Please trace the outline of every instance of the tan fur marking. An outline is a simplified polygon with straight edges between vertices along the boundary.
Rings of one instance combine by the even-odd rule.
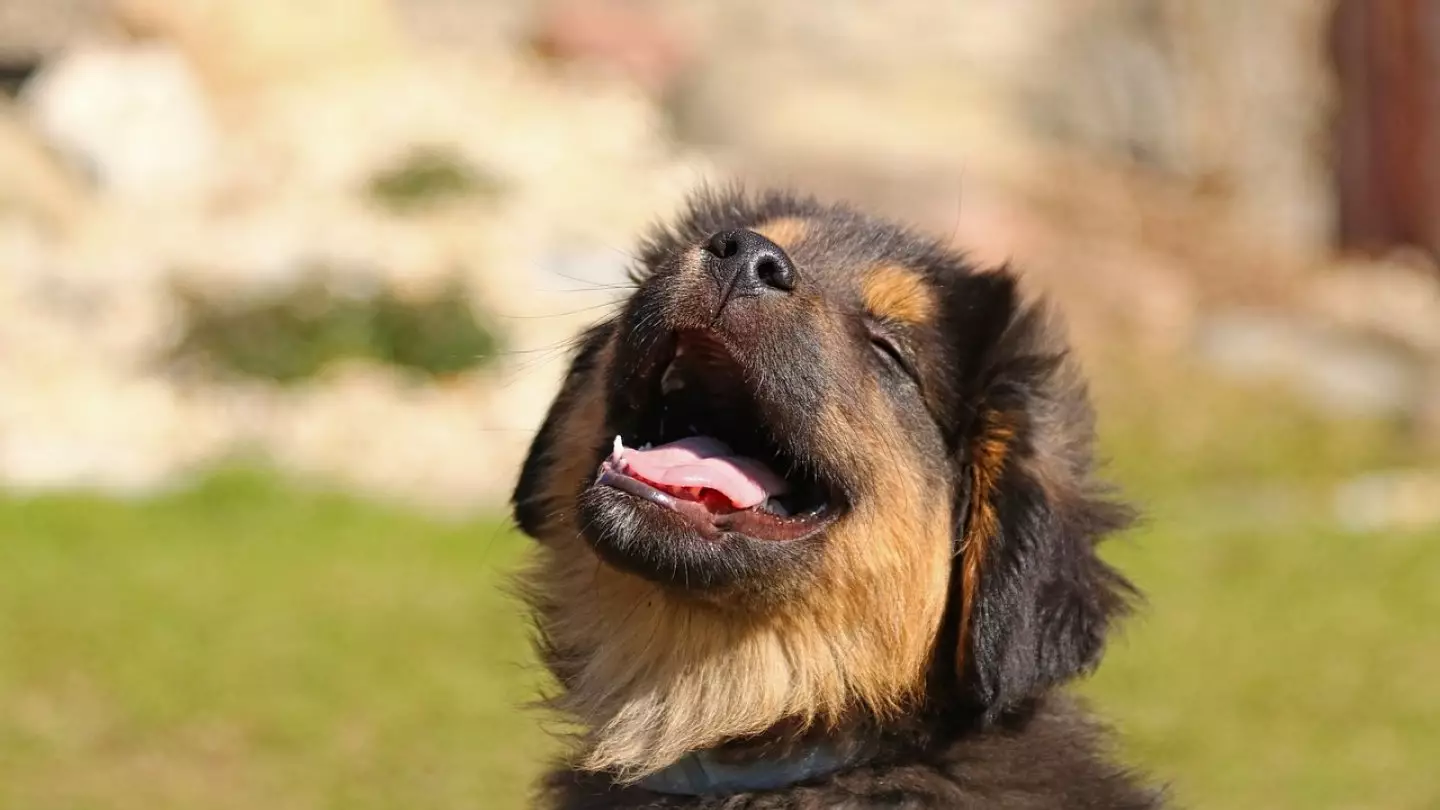
[[[803,219],[796,217],[782,217],[765,222],[753,229],[757,233],[761,234],[787,251],[792,249],[805,238],[809,230],[809,224]]]
[[[900,265],[886,264],[869,271],[862,283],[862,297],[868,311],[878,317],[914,324],[928,323],[933,316],[937,305],[934,294],[920,275]]]
[[[966,533],[962,541],[960,638],[956,654],[956,672],[964,672],[971,628],[971,616],[978,592],[981,569],[989,545],[999,528],[994,493],[1005,466],[1010,444],[1014,437],[1014,428],[997,412],[989,411],[985,414],[982,433],[975,443],[971,468],[972,487],[969,520]]]

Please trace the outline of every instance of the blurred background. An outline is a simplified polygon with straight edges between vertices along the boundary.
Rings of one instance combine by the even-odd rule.
[[[998,0],[861,2],[580,0],[0,0],[0,806],[7,808],[514,808],[555,746],[520,706],[541,686],[506,579],[526,551],[503,508],[516,467],[562,373],[566,340],[616,300],[636,235],[704,179],[794,186],[907,220],[989,263],[1009,260],[1062,306],[1097,396],[1108,468],[1148,517],[1106,551],[1151,597],[1083,691],[1115,721],[1124,755],[1171,783],[1183,805],[1208,808],[1440,808],[1440,32],[1438,0]]]

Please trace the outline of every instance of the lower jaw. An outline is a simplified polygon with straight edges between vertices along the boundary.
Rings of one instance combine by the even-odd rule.
[[[606,462],[601,465],[595,484],[609,487],[675,511],[693,525],[696,532],[707,539],[718,539],[724,534],[738,534],[759,542],[785,543],[803,539],[816,533],[832,522],[832,515],[824,512],[812,518],[779,519],[771,515],[749,509],[717,514],[701,503],[674,496],[621,473]]]
[[[788,542],[755,539],[732,529],[722,530],[712,526],[703,533],[693,520],[654,501],[598,481],[581,493],[578,516],[583,538],[593,553],[608,567],[638,577],[684,596],[732,608],[765,609],[778,596],[792,594],[812,579],[821,561],[824,545],[816,536]]]
[[[596,486],[607,486],[629,495],[649,501],[677,513],[688,521],[701,536],[707,539],[718,539],[721,531],[713,521],[710,511],[702,504],[680,498],[658,491],[630,477],[616,471],[607,463],[602,466],[595,483]]]

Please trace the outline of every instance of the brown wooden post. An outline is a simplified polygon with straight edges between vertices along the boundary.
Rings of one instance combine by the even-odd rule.
[[[1341,249],[1372,253],[1404,246],[1419,248],[1440,260],[1440,0],[1338,0],[1331,31],[1331,55],[1337,80],[1338,106],[1335,128],[1335,168],[1339,207],[1337,240]]]

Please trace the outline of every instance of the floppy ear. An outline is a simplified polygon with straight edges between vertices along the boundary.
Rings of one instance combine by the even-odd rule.
[[[592,437],[574,435],[577,411],[584,407],[596,407],[603,397],[602,389],[593,377],[612,329],[608,322],[588,330],[580,336],[563,384],[532,441],[511,498],[513,516],[520,530],[531,537],[540,537],[546,527],[556,520],[569,501],[558,478],[564,477],[566,456],[580,453],[589,454],[593,448],[576,446]]]
[[[1091,670],[1100,658],[1109,624],[1126,610],[1134,587],[1095,554],[1098,540],[1130,523],[1129,510],[1107,499],[1105,490],[1092,480],[1093,416],[1083,380],[1043,306],[1022,304],[1013,275],[1003,270],[967,277],[951,302],[952,323],[962,324],[961,389],[953,427],[959,470],[957,493],[957,551],[951,589],[952,620],[959,624],[955,666],[965,691],[991,719],[1023,699]]]

